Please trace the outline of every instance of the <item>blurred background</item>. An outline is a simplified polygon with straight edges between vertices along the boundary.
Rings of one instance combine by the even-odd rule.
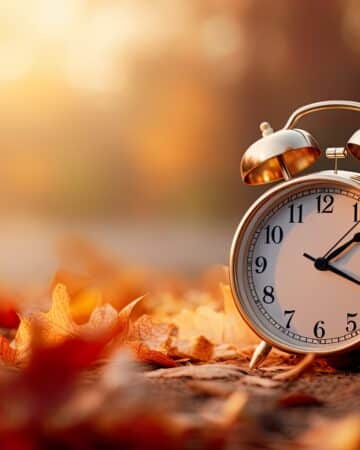
[[[70,232],[84,236],[104,246],[124,260],[148,265],[192,271],[213,263],[227,263],[230,242],[237,223],[255,198],[267,189],[242,186],[239,174],[239,164],[242,153],[259,136],[258,123],[268,119],[274,128],[281,127],[293,109],[306,103],[326,99],[360,99],[360,2],[356,0],[304,0],[300,2],[257,0],[1,0],[0,7],[0,214],[0,278],[6,280],[45,277],[54,271],[53,245],[57,237]],[[326,112],[304,119],[299,126],[313,132],[323,147],[342,145],[359,125],[359,115],[347,112]],[[349,161],[342,166],[360,171],[359,162]],[[323,158],[311,171],[331,167]]]

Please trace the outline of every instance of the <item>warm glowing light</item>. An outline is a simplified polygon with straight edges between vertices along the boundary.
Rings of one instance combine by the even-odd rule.
[[[201,32],[202,43],[204,47],[205,51],[209,58],[217,58],[233,54],[238,48],[240,37],[238,24],[236,22],[232,17],[222,16],[213,16],[204,22]]]
[[[35,0],[27,12],[28,18],[28,22],[34,32],[39,37],[47,39],[59,37],[63,39],[66,38],[67,33],[72,31],[70,28],[76,26],[75,22],[79,18],[79,14],[82,6],[84,5],[84,1],[80,0]]]
[[[129,23],[127,31],[121,25],[121,11],[119,8],[105,7],[91,15],[87,20],[82,22],[73,38],[67,47],[64,56],[64,72],[67,79],[74,87],[88,89],[98,91],[112,86],[114,82],[114,73],[116,72],[117,80],[117,84],[119,84],[119,70],[115,70],[114,63],[114,59],[115,52],[121,48],[121,39],[127,40],[127,34],[129,30]]]
[[[0,42],[6,42],[0,45],[2,64],[0,71],[0,80],[17,79],[21,78],[29,68],[31,63],[35,69],[34,78],[38,77],[36,71],[43,71],[38,74],[41,79],[48,69],[50,74],[55,65],[61,77],[76,89],[100,91],[117,89],[127,80],[130,67],[142,58],[147,58],[152,55],[156,56],[169,45],[180,41],[184,46],[184,35],[187,40],[187,30],[191,25],[192,10],[180,0],[173,0],[171,4],[166,1],[158,0],[151,4],[142,0],[125,0],[120,2],[90,3],[85,0],[29,0],[25,3],[19,0],[8,0],[1,6],[0,27]]]
[[[14,81],[20,79],[26,75],[30,69],[33,61],[31,49],[25,42],[11,42],[9,41],[0,43],[0,53],[1,57],[0,72],[0,82]]]

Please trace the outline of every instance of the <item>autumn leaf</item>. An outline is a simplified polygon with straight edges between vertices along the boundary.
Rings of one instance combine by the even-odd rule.
[[[0,306],[0,328],[16,329],[18,326],[20,321],[18,313],[14,306],[5,303]]]
[[[197,339],[201,336],[209,341],[215,346],[225,344],[235,345],[239,348],[251,344],[257,343],[258,339],[241,318],[236,308],[229,285],[220,285],[222,298],[218,305],[214,304],[214,299],[206,293],[198,293],[200,305],[194,307],[190,307],[189,302],[184,300],[179,299],[169,298],[169,301],[174,303],[173,310],[177,300],[179,311],[160,315],[155,307],[154,309],[154,318],[163,323],[168,323],[176,326],[178,330],[178,339],[181,341],[193,341]]]
[[[146,354],[147,361],[150,354],[156,357],[152,362],[167,367],[175,366],[174,362],[170,363],[170,360],[188,358],[199,361],[208,361],[213,357],[214,346],[209,340],[202,336],[199,336],[189,340],[181,340],[177,339],[178,329],[174,324],[158,323],[153,320],[147,315],[142,315],[133,325],[129,338],[132,348],[138,349],[137,356],[139,359],[144,360]]]
[[[155,322],[149,315],[144,314],[132,325],[129,340],[139,341],[145,344],[150,348],[154,350],[166,352],[168,351],[172,344],[172,338],[176,336],[178,332],[177,327],[173,324]]]
[[[179,359],[185,359],[187,358],[193,361],[200,361],[207,362],[213,359],[214,353],[214,344],[205,337],[201,335],[192,339],[184,340],[174,340],[173,346],[169,350],[169,354]]]
[[[57,345],[49,347],[36,348],[33,353],[29,364],[24,370],[23,376],[21,380],[22,384],[26,383],[29,389],[48,402],[47,396],[59,396],[67,387],[72,381],[76,374],[92,365],[100,355],[105,345],[105,341],[90,341],[77,338],[71,338]]]
[[[172,367],[177,366],[175,362],[168,354],[172,341],[172,337],[176,335],[177,331],[176,327],[174,325],[166,324],[159,324],[155,322],[147,315],[143,315],[132,324],[126,342],[133,352],[135,358],[141,361],[152,363],[164,367]]]
[[[57,284],[53,291],[51,309],[47,312],[36,312],[21,318],[20,326],[15,337],[15,345],[18,359],[22,360],[28,358],[33,346],[47,346],[56,345],[70,338],[78,338],[92,340],[99,340],[107,342],[116,336],[120,336],[124,337],[128,330],[130,317],[135,307],[143,298],[138,298],[128,305],[119,313],[110,305],[106,304],[96,307],[91,313],[89,320],[84,324],[78,325],[72,318],[70,306],[70,299],[66,287],[61,284]]]
[[[10,364],[12,365],[16,363],[17,358],[17,354],[15,350],[11,347],[9,342],[5,337],[1,336],[0,337],[0,361],[1,361],[6,364]]]
[[[133,352],[136,359],[140,361],[151,363],[157,365],[161,367],[174,367],[177,365],[176,362],[165,354],[159,351],[153,350],[146,345],[138,341],[128,342],[128,345]]]

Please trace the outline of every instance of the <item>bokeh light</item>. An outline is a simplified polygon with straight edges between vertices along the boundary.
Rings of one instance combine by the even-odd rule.
[[[0,113],[1,177],[0,208],[4,220],[18,220],[18,216],[49,222],[80,222],[91,228],[93,223],[112,222],[115,236],[119,222],[140,223],[151,228],[153,222],[164,222],[166,229],[196,222],[199,229],[226,230],[222,239],[224,251],[213,255],[226,263],[227,243],[237,222],[247,207],[267,186],[253,189],[240,185],[239,162],[244,149],[259,136],[257,123],[269,119],[275,129],[282,126],[290,112],[299,105],[327,98],[359,99],[359,3],[353,0],[320,2],[263,1],[207,0],[103,0],[4,0],[0,7]],[[304,120],[304,128],[308,127],[323,145],[341,145],[359,124],[355,115],[330,113]],[[329,167],[323,160],[314,169]],[[349,161],[342,167],[353,168],[354,163]]]

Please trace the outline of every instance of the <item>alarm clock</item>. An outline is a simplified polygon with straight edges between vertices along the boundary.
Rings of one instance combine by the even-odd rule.
[[[263,362],[272,347],[291,353],[303,354],[312,353],[329,357],[360,349],[360,173],[338,170],[338,160],[351,155],[360,161],[360,129],[355,132],[344,147],[328,148],[325,152],[326,158],[334,160],[335,166],[333,170],[318,172],[303,176],[296,176],[318,160],[321,155],[320,147],[312,135],[301,129],[293,128],[299,119],[308,114],[329,109],[343,109],[360,111],[360,103],[351,101],[325,101],[307,105],[296,110],[289,118],[283,129],[274,132],[269,123],[265,122],[260,125],[263,137],[248,148],[241,159],[241,176],[244,184],[257,185],[283,181],[259,198],[248,210],[237,228],[232,245],[230,259],[230,275],[231,287],[237,308],[246,322],[261,340],[252,357],[249,367],[256,368]]]

